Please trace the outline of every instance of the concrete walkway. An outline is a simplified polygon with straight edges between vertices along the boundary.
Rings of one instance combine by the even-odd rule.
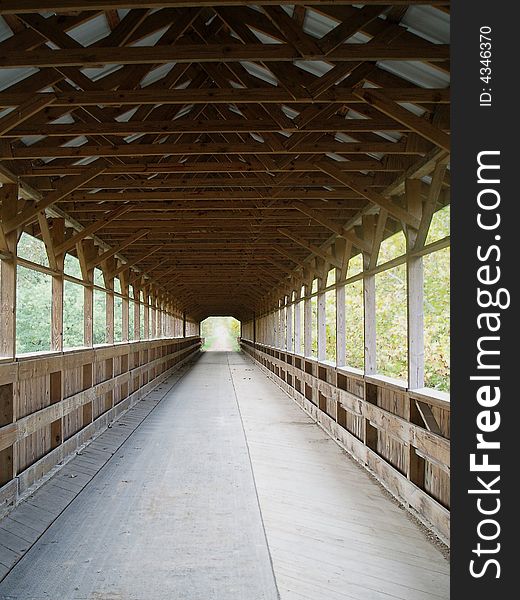
[[[145,417],[143,421],[21,559],[0,584],[1,600],[273,600],[281,596],[282,600],[444,600],[448,598],[448,563],[404,512],[391,501],[379,486],[307,417],[303,411],[242,354],[208,351]],[[38,505],[38,492],[32,502],[38,511],[49,510],[49,490]],[[10,522],[23,524],[16,514],[23,506],[11,513]]]

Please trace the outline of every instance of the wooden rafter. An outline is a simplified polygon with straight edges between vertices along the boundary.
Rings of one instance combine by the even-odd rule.
[[[449,88],[444,82],[449,72],[449,46],[420,37],[399,23],[412,1],[392,2],[368,0],[361,8],[351,1],[267,1],[253,7],[239,0],[146,2],[125,6],[124,2],[3,0],[0,11],[14,35],[0,42],[0,67],[31,67],[36,71],[24,79],[7,84],[0,93],[0,181],[18,185],[19,200],[0,225],[0,252],[10,257],[6,239],[24,228],[42,238],[54,257],[76,251],[86,274],[100,264],[108,281],[121,276],[124,285],[143,284],[202,316],[230,304],[230,289],[236,313],[247,314],[308,283],[332,266],[344,277],[352,250],[365,252],[376,262],[378,244],[396,227],[402,226],[420,249],[434,211],[449,201]],[[438,87],[426,88],[379,64],[386,59],[424,65],[442,74]],[[77,27],[90,21],[93,30],[102,17],[107,25],[91,44],[76,36]],[[405,190],[412,178],[422,208],[419,212],[407,205]],[[372,238],[361,236],[357,225],[379,212]],[[54,239],[54,222],[60,219],[76,231]],[[327,22],[320,36],[308,24],[319,22],[322,14]],[[89,75],[89,65],[102,68],[95,78]]]

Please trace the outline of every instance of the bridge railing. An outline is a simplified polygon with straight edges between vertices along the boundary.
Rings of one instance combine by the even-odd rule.
[[[344,368],[241,338],[241,348],[255,360],[275,382],[299,403],[314,419],[356,459],[361,463],[397,498],[444,541],[449,542],[450,508],[450,403],[441,394],[427,389],[411,390],[401,383],[386,377],[366,375],[353,369]]]
[[[154,387],[201,349],[201,337],[168,338],[121,343],[63,352],[56,352],[20,357],[13,361],[0,361],[0,515],[8,510],[22,493],[39,480],[60,462],[148,393]]]

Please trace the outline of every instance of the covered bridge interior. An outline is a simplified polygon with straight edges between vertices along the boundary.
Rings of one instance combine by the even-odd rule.
[[[449,205],[450,201],[449,12],[448,1],[259,1],[1,0],[0,5],[0,557],[0,597],[25,599],[275,599],[431,600],[448,598],[448,568],[442,544],[449,544]],[[201,352],[201,322],[209,316],[233,316],[241,322],[240,353]]]

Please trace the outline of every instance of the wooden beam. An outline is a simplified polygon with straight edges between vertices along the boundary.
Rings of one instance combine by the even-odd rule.
[[[194,88],[165,90],[152,87],[135,90],[120,89],[116,92],[109,90],[92,90],[80,91],[72,90],[64,92],[31,94],[19,92],[0,91],[0,107],[18,106],[35,97],[53,96],[53,107],[90,106],[107,106],[156,105],[160,104],[175,105],[198,104],[227,104],[231,103],[242,104],[279,104],[284,103],[295,104],[366,104],[365,100],[354,93],[351,88],[335,88],[321,94],[317,99],[308,94],[293,96],[282,88],[270,86],[266,88]],[[406,87],[384,88],[385,97],[395,101],[421,103],[436,103],[447,104],[450,100],[450,89],[428,89],[416,87]],[[145,49],[139,46],[138,50]]]
[[[381,208],[378,216],[373,238],[368,269],[372,269],[376,267],[378,259],[380,247],[384,237],[388,213],[386,209]]]
[[[48,221],[45,212],[40,212],[37,216],[41,234],[45,246],[50,268],[54,270],[58,270],[58,264],[56,258],[57,254],[55,250],[54,240],[50,230]]]
[[[78,67],[97,66],[105,64],[156,64],[181,63],[261,61],[262,62],[293,61],[301,58],[299,52],[287,44],[262,44],[224,44],[156,46],[124,47],[106,49],[98,47],[62,49],[43,51],[30,51],[21,52],[9,51],[0,53],[0,67],[8,68],[21,67],[55,67],[74,66]],[[326,55],[321,52],[304,56],[308,60],[324,60],[353,62],[391,60],[417,61],[424,60],[431,62],[449,60],[449,45],[443,44],[374,44],[364,44],[343,44]]]
[[[425,119],[416,115],[402,107],[394,101],[385,97],[384,92],[360,89],[354,91],[354,94],[363,99],[369,104],[393,119],[402,123],[421,136],[446,151],[450,151],[450,136],[442,131]]]
[[[309,208],[303,202],[293,203],[294,208],[305,214],[339,236],[349,240],[360,250],[370,251],[370,247],[367,242],[358,237],[352,229],[348,229],[341,225],[337,225],[325,216],[319,211]]]
[[[38,95],[35,97],[29,99],[25,102],[0,119],[0,136],[4,136],[8,132],[33,116],[47,106],[51,105],[54,102],[55,98],[53,94],[46,94],[44,95]]]
[[[63,242],[55,248],[56,255],[64,254],[76,246],[77,243],[86,238],[92,235],[106,225],[124,214],[132,208],[128,205],[125,205],[108,213],[100,219],[93,223]]]
[[[360,180],[345,174],[336,167],[323,162],[319,164],[321,170],[333,177],[344,185],[350,188],[380,207],[385,209],[395,218],[403,222],[416,228],[419,226],[419,220],[404,209],[395,204],[394,202],[378,193],[366,187]]]
[[[327,261],[331,263],[336,267],[341,268],[341,264],[340,261],[326,252],[325,252],[315,245],[301,238],[288,230],[279,228],[278,232],[287,237],[299,245],[303,247],[315,255],[322,258]]]
[[[321,172],[317,162],[309,160],[294,160],[283,164],[272,161],[267,164],[251,159],[245,162],[234,160],[229,162],[187,161],[182,163],[166,161],[162,162],[137,162],[106,166],[104,173],[112,175],[148,175],[158,173],[179,173],[183,174],[194,173],[198,174],[209,173],[213,174],[224,173],[300,173]],[[31,166],[23,165],[19,167],[20,175],[41,177],[65,174],[72,175],[79,175],[86,172],[87,167],[71,165],[60,166],[51,164],[43,166]],[[341,172],[378,171],[402,172],[402,167],[372,159],[352,160],[338,162],[336,166]],[[0,164],[0,181],[2,178],[2,171],[5,166]],[[14,176],[9,181],[16,181],[18,177]],[[432,165],[431,170],[436,166]],[[40,192],[38,197],[42,197]]]
[[[323,53],[322,51],[314,38],[304,32],[303,28],[282,9],[281,6],[266,6],[264,10],[277,29],[282,33],[284,37],[298,52],[301,56],[305,57]]]
[[[418,249],[424,246],[428,233],[433,215],[437,207],[440,193],[446,170],[446,164],[442,163],[439,163],[434,170],[426,201],[423,208],[421,219],[414,244],[414,249]]]
[[[112,279],[118,275],[125,270],[129,269],[150,256],[162,248],[162,246],[156,246],[154,247],[137,258],[122,264],[109,273],[109,277]],[[133,281],[129,282],[133,284]]]
[[[346,19],[335,27],[318,41],[318,45],[324,54],[328,54],[369,23],[378,17],[386,8],[386,6],[380,5],[369,5],[362,8],[353,16]]]
[[[65,178],[55,190],[47,195],[39,202],[32,206],[26,208],[15,217],[11,219],[4,224],[4,231],[9,232],[25,225],[36,219],[38,214],[62,199],[73,191],[103,172],[104,168],[95,167],[90,169],[84,174],[76,176]]]
[[[265,143],[247,143],[172,143],[150,144],[128,143],[109,145],[96,145],[86,144],[79,146],[42,146],[36,145],[25,147],[0,147],[0,160],[36,159],[50,157],[73,158],[139,156],[137,157],[169,155],[173,156],[226,155],[234,154],[245,155],[287,155],[287,150],[282,147],[274,149]],[[340,154],[363,154],[372,153],[421,155],[422,151],[416,149],[407,150],[405,142],[357,142],[322,141],[311,144],[304,144],[298,145],[290,151],[297,154],[326,154],[332,152]],[[99,169],[99,173],[105,169]]]
[[[145,229],[138,232],[132,235],[127,238],[117,246],[110,249],[90,260],[87,264],[88,271],[94,268],[102,262],[113,256],[117,254],[132,244],[139,239],[149,234],[151,230]]]
[[[0,6],[0,14],[19,14],[46,11],[64,13],[85,10],[99,10],[103,11],[128,8],[128,0],[3,0]],[[168,7],[177,8],[192,7],[195,3],[188,0],[141,0],[138,5],[143,8],[149,8]],[[200,6],[212,7],[217,6],[239,6],[255,4],[253,0],[199,0],[196,4]],[[319,6],[323,4],[323,0],[262,0],[262,5],[268,6],[289,4],[290,5]],[[415,5],[449,6],[451,0],[394,0],[391,4],[404,6]],[[356,4],[355,0],[335,0],[334,4],[338,6],[347,6]],[[363,4],[367,5],[378,4],[385,4],[384,0],[364,0]]]
[[[84,122],[66,123],[37,123],[15,127],[8,132],[4,132],[3,137],[11,137],[15,138],[36,135],[66,137],[105,135],[125,136],[139,134],[211,133],[250,133],[278,132],[307,134],[312,132],[319,133],[332,133],[341,132],[350,133],[380,131],[398,131],[402,132],[411,131],[411,128],[396,121],[385,117],[378,119],[346,119],[339,117],[323,120],[315,119],[302,128],[298,128],[296,122],[284,127],[273,121],[266,119],[228,119],[216,120],[188,119],[184,118],[171,121]]]

